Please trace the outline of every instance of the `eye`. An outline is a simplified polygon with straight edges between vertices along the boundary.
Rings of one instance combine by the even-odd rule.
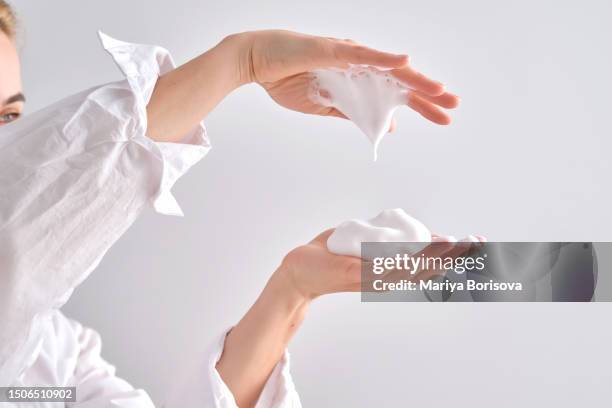
[[[0,115],[0,125],[9,123],[19,118],[20,117],[20,113],[16,112],[10,112],[12,113],[7,113]]]

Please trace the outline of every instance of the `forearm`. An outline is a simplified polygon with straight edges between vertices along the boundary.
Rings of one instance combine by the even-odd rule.
[[[290,340],[299,327],[304,317],[310,301],[289,288],[292,286],[287,283],[288,276],[279,270],[272,277],[255,303],[241,320],[227,336],[223,353],[217,365],[217,369],[224,381],[232,392],[237,403],[241,408],[254,406],[268,378],[276,365],[281,358]]]
[[[148,124],[147,135],[156,141],[167,142],[177,142],[204,118],[224,97],[243,84],[248,76],[241,72],[242,67],[248,66],[248,50],[250,38],[247,34],[238,34],[227,37],[216,46],[185,64],[162,76],[158,80],[147,108]]]

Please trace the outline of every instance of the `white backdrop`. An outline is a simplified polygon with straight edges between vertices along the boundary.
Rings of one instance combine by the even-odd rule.
[[[357,5],[355,1],[257,2],[178,0],[167,2],[105,0],[99,2],[15,0],[24,28],[21,44],[29,112],[89,86],[121,78],[113,63],[97,44],[96,29],[128,41],[164,45],[180,64],[212,46],[226,34],[250,29],[280,28],[356,40],[388,50],[408,53],[417,68],[444,82],[464,99],[451,127],[433,126],[406,109],[398,113],[399,131],[382,142],[377,163],[372,163],[370,145],[349,121],[305,116],[279,108],[256,86],[245,87],[229,97],[205,120],[214,146],[210,154],[178,183],[174,191],[186,214],[184,219],[145,214],[109,253],[95,273],[76,292],[64,312],[101,332],[104,356],[118,367],[117,372],[161,402],[175,370],[245,312],[285,253],[325,229],[351,217],[368,217],[387,207],[402,207],[441,234],[481,233],[493,240],[610,240],[610,150],[611,59],[609,49],[611,7],[607,1],[564,2],[378,1]],[[517,406],[600,407],[610,403],[611,369],[609,304],[360,304],[358,295],[337,295],[317,300],[291,347],[294,376],[306,407],[434,406],[513,407]]]

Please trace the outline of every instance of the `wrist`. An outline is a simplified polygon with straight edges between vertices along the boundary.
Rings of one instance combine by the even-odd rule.
[[[253,71],[252,53],[254,37],[255,32],[243,32],[241,33],[231,34],[224,38],[224,39],[216,46],[227,50],[230,55],[230,59],[234,65],[235,79],[236,87],[248,84],[254,82],[255,78]]]
[[[313,298],[311,297],[299,290],[299,289],[290,270],[284,266],[281,266],[274,272],[265,288],[264,293],[268,292],[273,299],[285,308],[295,310],[307,308]]]

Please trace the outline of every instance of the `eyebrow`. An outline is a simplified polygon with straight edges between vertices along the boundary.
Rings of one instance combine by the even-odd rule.
[[[6,105],[11,104],[17,102],[25,102],[25,96],[22,94],[24,93],[19,93],[10,97],[4,101],[3,105]]]

